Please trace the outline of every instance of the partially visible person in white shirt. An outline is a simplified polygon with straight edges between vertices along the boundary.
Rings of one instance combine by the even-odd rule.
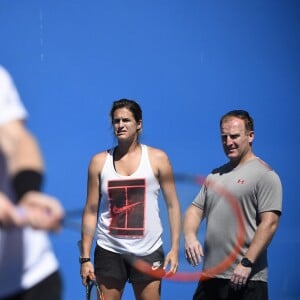
[[[47,232],[59,230],[64,213],[63,208],[57,199],[41,191],[43,182],[44,166],[42,157],[37,140],[24,124],[28,114],[21,101],[13,81],[7,70],[0,66],[0,271],[0,300],[62,300],[62,280],[59,269],[59,264],[51,245]]]

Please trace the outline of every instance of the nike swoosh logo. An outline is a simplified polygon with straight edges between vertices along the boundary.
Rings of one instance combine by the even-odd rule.
[[[151,269],[154,270],[156,270],[163,264],[161,263],[157,264],[152,265]]]
[[[114,206],[112,210],[113,213],[115,214],[119,214],[123,212],[127,211],[136,206],[140,204],[143,204],[143,202],[136,202],[138,203],[129,204],[131,205],[126,205],[122,207],[119,208]]]

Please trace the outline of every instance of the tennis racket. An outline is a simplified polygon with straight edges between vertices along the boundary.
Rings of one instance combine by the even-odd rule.
[[[88,278],[86,288],[86,300],[104,300],[104,297],[102,291],[101,291],[99,286],[96,280],[93,280]]]
[[[93,279],[92,279],[89,277],[87,277],[86,292],[86,300],[104,300],[104,296],[95,278]],[[77,243],[80,253],[81,253],[82,245],[82,243],[80,239]]]
[[[199,271],[200,267],[195,270],[188,265],[183,268],[182,265],[186,258],[181,258],[180,268],[178,269],[177,273],[172,276],[163,270],[161,269],[157,269],[153,270],[152,266],[138,257],[131,256],[130,262],[136,269],[153,277],[158,278],[162,278],[174,281],[198,281],[199,279],[204,280],[210,278],[226,269],[237,257],[239,247],[243,244],[245,237],[245,229],[241,209],[235,198],[223,187],[210,181],[210,187],[225,198],[232,210],[236,220],[238,229],[236,233],[236,244],[232,250],[225,259],[205,273]],[[181,173],[176,173],[174,176],[176,187],[183,211],[188,207],[195,196],[199,191],[204,182],[205,177],[192,175]],[[67,216],[65,223],[70,229],[78,229],[77,223],[71,223]],[[166,211],[161,211],[161,220],[167,220],[168,216]],[[87,228],[84,228],[85,231],[94,235],[94,233]],[[69,216],[75,216],[77,211],[70,212]],[[166,249],[169,248],[167,242],[164,242]],[[184,254],[181,254],[184,257]]]

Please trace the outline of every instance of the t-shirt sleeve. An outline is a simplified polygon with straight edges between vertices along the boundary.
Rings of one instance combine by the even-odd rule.
[[[281,213],[282,209],[282,200],[283,194],[281,181],[278,175],[272,169],[263,175],[258,182],[257,189],[257,199],[259,199],[258,204],[258,209],[259,213],[270,211],[277,211]]]
[[[8,72],[4,68],[0,66],[0,126],[11,121],[18,120],[25,120],[28,116],[27,112],[24,106],[21,101],[20,97],[12,79]]]
[[[194,199],[192,203],[194,205],[199,208],[203,210],[204,209],[206,194],[206,189],[205,185],[203,185],[200,190],[199,192]]]

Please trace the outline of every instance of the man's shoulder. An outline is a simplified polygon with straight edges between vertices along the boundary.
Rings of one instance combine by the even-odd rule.
[[[260,158],[259,157],[255,157],[257,158],[253,160],[253,163],[257,165],[257,166],[262,168],[266,170],[267,171],[274,171],[274,170],[271,165],[266,162]]]
[[[221,175],[227,173],[228,173],[233,170],[232,165],[231,167],[230,163],[226,163],[222,165],[213,169],[211,172],[212,175],[217,174]]]

